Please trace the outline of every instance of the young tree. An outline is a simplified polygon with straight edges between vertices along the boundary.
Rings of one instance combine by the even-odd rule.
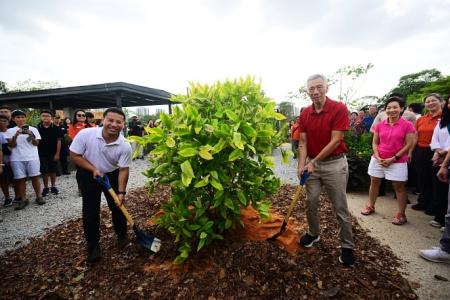
[[[159,183],[171,185],[172,197],[163,205],[164,215],[155,221],[170,231],[180,243],[180,253],[175,262],[180,263],[184,261],[192,250],[198,251],[216,239],[223,239],[222,232],[240,224],[240,208],[251,205],[264,217],[268,217],[269,205],[265,197],[276,192],[280,185],[280,180],[274,176],[273,169],[272,148],[281,145],[284,128],[278,132],[274,128],[274,120],[283,120],[284,116],[275,111],[276,103],[262,94],[261,86],[249,78],[230,81],[218,82],[211,86],[191,83],[189,95],[180,95],[174,98],[181,106],[175,106],[172,115],[160,113],[161,126],[153,128],[146,128],[150,135],[130,138],[144,146],[152,142],[156,148],[150,152],[151,168],[145,173],[150,179],[150,188]],[[283,158],[287,161],[287,153],[283,153]]]

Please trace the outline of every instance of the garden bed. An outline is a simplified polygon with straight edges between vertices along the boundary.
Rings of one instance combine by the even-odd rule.
[[[86,265],[84,249],[85,245],[81,219],[70,221],[49,231],[45,236],[34,239],[30,244],[1,256],[0,269],[2,277],[0,284],[0,299],[33,298],[62,299],[71,298],[80,299],[141,298],[164,299],[236,299],[240,298],[275,299],[285,298],[306,299],[330,298],[345,299],[413,299],[417,298],[406,279],[398,271],[400,260],[386,247],[382,246],[372,238],[353,219],[357,262],[355,268],[345,268],[336,260],[340,252],[336,222],[328,201],[323,197],[321,212],[322,235],[320,244],[308,251],[300,247],[288,252],[277,243],[263,240],[255,240],[242,230],[237,230],[227,235],[225,240],[217,242],[197,254],[193,254],[183,265],[172,265],[172,261],[179,253],[171,235],[162,228],[148,228],[163,241],[161,252],[151,256],[132,241],[122,252],[117,248],[108,210],[102,210],[101,243],[103,259],[95,265]],[[160,209],[161,203],[169,197],[169,189],[159,187],[155,192],[155,197],[147,197],[145,189],[141,188],[128,193],[127,207],[138,222],[143,224]],[[285,214],[295,187],[285,184],[272,199],[274,213]],[[293,213],[294,221],[290,227],[303,233],[306,226],[303,198]]]

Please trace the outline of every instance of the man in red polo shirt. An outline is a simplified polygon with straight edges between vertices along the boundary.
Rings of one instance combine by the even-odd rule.
[[[346,189],[348,177],[348,166],[346,156],[347,148],[344,142],[344,132],[349,130],[349,114],[345,104],[332,100],[326,96],[328,89],[327,80],[323,75],[317,74],[309,77],[307,81],[307,92],[312,101],[312,105],[306,108],[300,116],[299,123],[300,138],[299,145],[298,177],[306,170],[311,174],[306,182],[307,202],[307,216],[309,231],[300,238],[300,244],[305,247],[310,247],[320,240],[319,218],[317,212],[319,204],[319,198],[323,185],[331,201],[339,224],[339,230],[341,242],[341,254],[338,260],[346,266],[353,266],[354,262],[353,247],[354,247],[352,231],[351,215],[348,210],[346,194]]]

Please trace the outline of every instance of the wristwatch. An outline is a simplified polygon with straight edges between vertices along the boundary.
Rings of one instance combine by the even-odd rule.
[[[310,160],[309,163],[311,163],[315,168],[317,165],[317,161],[314,159]]]

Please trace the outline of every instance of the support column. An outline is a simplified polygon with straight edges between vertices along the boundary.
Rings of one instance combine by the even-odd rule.
[[[172,105],[170,102],[168,105],[169,114],[172,114]]]
[[[122,93],[118,92],[116,95],[116,107],[120,108],[121,110],[122,108]]]

